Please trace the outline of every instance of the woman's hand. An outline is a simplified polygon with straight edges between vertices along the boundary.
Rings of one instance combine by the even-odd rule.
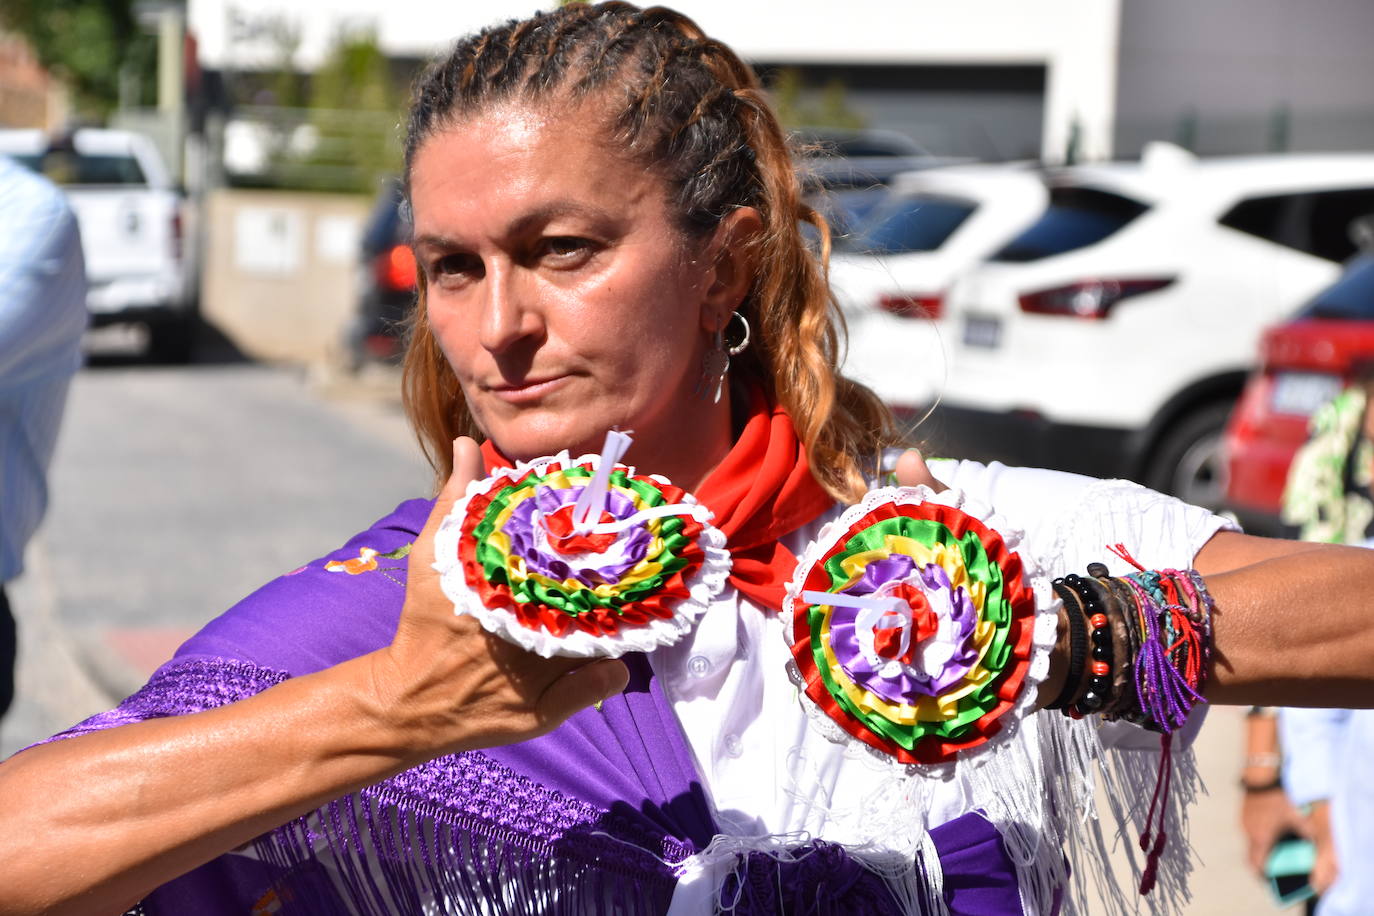
[[[434,565],[434,537],[439,525],[472,481],[484,475],[477,443],[465,437],[454,442],[454,472],[436,500],[433,511],[411,550],[405,603],[392,645],[374,656],[375,686],[383,714],[412,734],[410,745],[426,756],[518,742],[550,731],[572,714],[622,691],[629,675],[621,661],[538,657],[484,630],[474,617],[456,614],[451,601],[443,594]]]

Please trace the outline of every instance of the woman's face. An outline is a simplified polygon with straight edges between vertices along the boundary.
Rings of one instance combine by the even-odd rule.
[[[430,136],[413,157],[410,185],[417,260],[426,278],[427,321],[458,379],[477,424],[512,459],[529,459],[567,448],[574,454],[599,451],[607,428],[634,430],[635,444],[628,457],[645,471],[669,474],[677,444],[687,440],[709,454],[708,470],[728,447],[728,407],[694,395],[706,346],[740,296],[723,295],[712,242],[690,241],[675,227],[664,181],[612,151],[600,119],[576,113],[553,116],[538,108],[507,104]]]

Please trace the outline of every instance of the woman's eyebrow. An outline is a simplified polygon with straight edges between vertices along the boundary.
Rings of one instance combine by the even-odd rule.
[[[503,235],[508,238],[517,237],[556,219],[566,217],[577,217],[591,220],[604,221],[609,218],[608,212],[601,208],[574,201],[554,201],[539,205],[515,218],[506,225]],[[417,249],[430,249],[447,250],[464,246],[455,236],[442,233],[421,233],[412,236],[412,246]]]
[[[506,235],[516,236],[556,219],[564,217],[579,217],[588,219],[603,220],[609,215],[603,209],[576,201],[554,201],[538,206],[507,223]]]
[[[412,235],[411,244],[413,248],[451,249],[458,246],[458,242],[450,236],[431,233]]]

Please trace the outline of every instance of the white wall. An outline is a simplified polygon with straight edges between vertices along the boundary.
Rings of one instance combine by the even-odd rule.
[[[754,0],[678,0],[675,6],[696,19],[708,33],[728,43],[747,58],[795,62],[912,63],[1044,63],[1048,69],[1043,150],[1052,159],[1063,153],[1073,118],[1080,119],[1084,154],[1099,157],[1110,155],[1116,87],[1116,40],[1120,0],[846,0],[791,0],[784,4]],[[459,0],[441,4],[426,0],[298,0],[287,8],[278,0],[189,0],[188,21],[197,37],[203,66],[247,68],[265,66],[270,60],[270,44],[251,36],[251,23],[287,10],[299,20],[304,34],[296,65],[305,70],[317,65],[335,29],[346,22],[372,24],[388,53],[424,56],[438,52],[455,37],[494,22],[525,15],[549,4],[522,0]]]

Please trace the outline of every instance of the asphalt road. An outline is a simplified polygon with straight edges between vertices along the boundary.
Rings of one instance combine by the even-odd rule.
[[[48,519],[28,550],[26,574],[7,588],[21,625],[19,700],[0,726],[0,758],[109,706],[136,686],[188,635],[255,587],[337,546],[403,499],[428,492],[429,473],[394,401],[394,379],[374,376],[370,384],[321,385],[301,370],[231,362],[167,369],[117,361],[81,371],[73,387],[51,476],[52,498]],[[1242,870],[1235,781],[1242,744],[1238,709],[1215,709],[1198,742],[1199,767],[1212,792],[1192,810],[1193,839],[1200,862],[1189,915],[1276,914],[1259,883]]]
[[[404,499],[428,493],[430,474],[393,400],[375,387],[355,386],[343,396],[324,394],[301,370],[238,363],[170,368],[118,363],[82,370],[73,383],[50,477],[51,499],[47,519],[26,554],[27,572],[8,588],[21,629],[20,700],[0,727],[0,752],[8,753],[74,722],[132,691],[187,635],[269,580],[333,549]]]

